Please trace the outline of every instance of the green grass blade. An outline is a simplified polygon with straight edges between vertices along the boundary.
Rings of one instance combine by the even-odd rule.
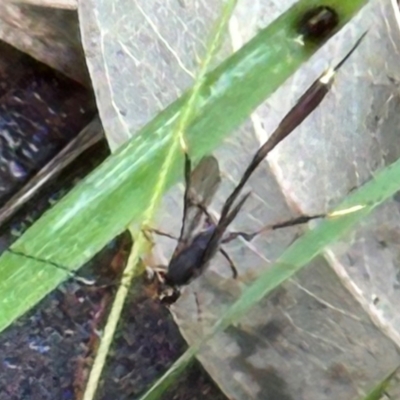
[[[207,48],[207,52],[199,70],[195,83],[189,95],[188,101],[184,105],[177,121],[172,131],[171,143],[162,166],[153,195],[144,213],[142,226],[147,227],[152,223],[156,210],[159,205],[167,182],[167,178],[174,159],[183,150],[187,151],[186,146],[185,132],[199,105],[199,96],[209,66],[221,43],[225,31],[236,5],[236,0],[227,0],[224,5],[221,15],[216,25],[215,33]],[[101,375],[112,343],[114,339],[116,329],[121,317],[122,310],[127,298],[133,277],[138,275],[141,263],[140,258],[149,248],[148,240],[142,230],[132,229],[135,243],[126,266],[112,306],[94,362],[90,372],[85,391],[83,395],[83,400],[94,400],[99,384]]]
[[[13,245],[13,249],[38,258],[47,259],[75,270],[98,252],[106,243],[125,229],[130,221],[141,222],[146,208],[157,184],[159,173],[171,141],[172,129],[187,98],[186,93],[141,130],[139,134],[110,157],[81,183],[42,217]],[[317,50],[318,46],[302,46],[294,40],[296,33],[294,29],[299,13],[311,6],[326,3],[314,0],[302,0],[262,31],[240,50],[207,75],[200,94],[201,102],[195,118],[190,124],[186,133],[192,156],[196,159],[210,152],[264,100],[282,84],[293,72]],[[51,266],[6,252],[0,258],[0,330],[4,328],[39,301],[66,277],[66,273]],[[329,5],[337,9],[340,16],[339,30],[365,4],[367,0],[330,0]],[[168,176],[166,188],[170,187],[182,174],[182,159],[177,157]]]
[[[216,323],[211,332],[202,341],[188,349],[183,355],[157,383],[143,396],[140,400],[153,400],[158,399],[197,353],[203,344],[213,336],[235,322],[254,305],[270,292],[295,274],[328,246],[350,230],[355,224],[364,219],[378,206],[387,199],[394,195],[400,188],[400,159],[378,174],[369,182],[350,195],[341,203],[337,210],[344,210],[363,205],[359,210],[341,216],[324,220],[319,226],[303,235],[286,250],[275,264],[270,267],[252,284],[245,290],[237,301],[225,312],[223,317]]]
[[[400,368],[400,367],[398,367],[393,371],[382,381],[371,390],[368,395],[359,400],[383,400],[384,398],[385,393],[388,389],[391,382],[394,377],[398,372]]]

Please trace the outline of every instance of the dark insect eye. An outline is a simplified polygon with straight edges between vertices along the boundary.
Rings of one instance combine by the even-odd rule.
[[[321,40],[325,38],[330,35],[337,26],[339,22],[339,17],[337,13],[333,8],[326,6],[320,6],[311,9],[304,13],[300,19],[298,23],[297,31],[306,39],[311,40]]]

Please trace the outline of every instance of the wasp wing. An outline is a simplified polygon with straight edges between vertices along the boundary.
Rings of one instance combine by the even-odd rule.
[[[202,225],[204,214],[217,190],[220,183],[220,172],[217,160],[212,156],[207,156],[202,159],[193,171],[190,171],[190,160],[186,158],[185,170],[186,186],[184,200],[184,211],[181,231],[178,245],[176,251],[178,251],[189,243],[195,234],[203,227]]]
[[[226,215],[224,219],[220,220],[214,230],[209,240],[206,248],[203,253],[201,263],[205,268],[209,261],[212,259],[219,248],[223,236],[229,226],[235,218],[250,195],[250,192],[242,196],[242,197],[231,211]]]

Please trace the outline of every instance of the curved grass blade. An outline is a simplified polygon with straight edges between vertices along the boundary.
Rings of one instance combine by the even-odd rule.
[[[371,390],[366,396],[359,400],[382,400],[386,398],[391,399],[388,397],[384,397],[386,392],[388,389],[393,379],[400,369],[400,366],[393,371],[382,381]]]
[[[47,259],[75,270],[105,246],[107,242],[125,229],[130,221],[140,222],[157,184],[160,170],[170,146],[173,126],[190,94],[186,93],[162,112],[139,132],[130,142],[123,146],[34,224],[13,246],[14,250],[42,259]],[[324,43],[303,46],[295,39],[298,35],[295,27],[300,14],[310,7],[325,3],[314,0],[301,0],[243,47],[207,75],[199,97],[201,101],[195,118],[187,128],[186,135],[193,158],[197,160],[211,151],[263,101],[272,93]],[[6,252],[0,258],[0,330],[4,328],[34,305],[68,276],[66,272],[34,260]],[[339,24],[332,34],[341,28],[368,1],[364,0],[330,0],[329,5],[337,10],[340,17]],[[165,189],[171,186],[181,175],[182,157],[176,156],[167,177]]]
[[[152,222],[157,208],[160,202],[167,183],[168,173],[172,166],[174,160],[180,152],[187,152],[185,136],[185,132],[197,109],[199,104],[199,95],[203,85],[205,76],[209,66],[215,54],[221,43],[223,34],[236,5],[236,0],[229,0],[225,4],[220,18],[216,27],[216,31],[208,47],[207,53],[202,63],[193,88],[189,95],[188,101],[183,107],[176,124],[172,130],[171,142],[161,169],[153,194],[147,207],[144,212],[142,227],[144,228]],[[94,398],[99,385],[99,381],[114,337],[116,328],[121,316],[122,310],[126,300],[133,277],[138,273],[140,266],[140,257],[147,251],[149,246],[148,241],[142,229],[135,235],[134,246],[125,269],[108,318],[96,357],[94,361],[83,397],[83,400],[91,400]],[[185,158],[188,159],[187,153]]]
[[[204,343],[217,333],[222,331],[236,321],[265,296],[295,274],[315,257],[323,252],[328,245],[333,243],[352,228],[355,224],[366,218],[374,209],[397,192],[400,188],[400,159],[380,172],[370,181],[347,197],[336,210],[338,217],[324,220],[319,226],[305,234],[293,243],[272,266],[267,269],[258,279],[245,290],[237,301],[225,312],[223,317],[215,324],[210,334],[197,344],[190,347],[173,365],[162,378],[157,381],[140,400],[154,400],[159,398],[174,380],[199,351]],[[353,212],[340,212],[344,210],[356,210]]]

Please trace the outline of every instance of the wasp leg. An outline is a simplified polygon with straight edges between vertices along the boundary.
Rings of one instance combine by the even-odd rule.
[[[202,314],[199,300],[198,295],[195,291],[194,294],[197,310],[198,318],[198,322],[201,322],[202,320]]]
[[[170,287],[171,291],[169,292],[165,292],[160,294],[160,302],[168,307],[169,306],[175,303],[179,298],[181,294],[179,288],[175,287]]]
[[[62,265],[49,260],[37,257],[9,248],[6,251],[14,255],[18,256],[35,261],[40,263],[47,264],[65,272],[69,277],[87,286],[92,286],[96,283],[95,279],[90,279],[82,277],[74,271],[69,269],[68,267]]]
[[[210,225],[216,225],[218,221],[209,213],[207,209],[203,204],[195,202],[194,200],[190,200],[192,206],[196,207],[205,215],[207,220],[206,222]]]
[[[232,271],[233,278],[236,279],[238,275],[237,269],[233,261],[230,257],[228,253],[222,248],[219,248],[219,252],[223,255],[228,262],[230,267]]]
[[[152,238],[151,238],[150,234],[153,233],[157,235],[167,237],[169,238],[177,241],[178,239],[177,237],[173,235],[162,231],[154,228],[146,228],[142,230],[142,231],[146,238],[149,242],[153,242]]]
[[[176,236],[166,232],[164,232],[155,228],[145,227],[147,228],[142,229],[142,231],[146,238],[149,242],[153,242],[153,241],[150,235],[153,233],[154,234],[161,236],[167,237],[176,241],[179,241],[179,238]],[[191,201],[191,205],[200,209],[205,215],[207,219],[207,223],[210,224],[216,224],[217,222],[215,218],[208,212],[205,206],[200,203],[196,203]]]
[[[243,238],[247,241],[251,241],[257,236],[262,233],[287,227],[295,226],[309,222],[311,220],[316,219],[323,218],[327,216],[326,214],[319,214],[311,216],[302,216],[283,222],[270,225],[267,225],[256,231],[251,233],[245,232],[232,232],[227,235],[220,243],[228,243],[233,240],[239,237]]]

